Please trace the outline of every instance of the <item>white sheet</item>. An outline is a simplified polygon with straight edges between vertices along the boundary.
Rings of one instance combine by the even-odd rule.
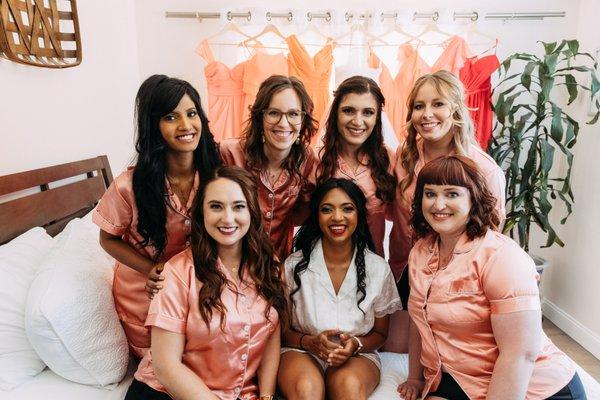
[[[46,369],[32,380],[9,392],[0,391],[0,400],[26,400],[49,399],[72,400],[123,400],[132,380],[133,372],[131,365],[127,376],[114,390],[108,390],[74,383],[58,376],[50,370]],[[402,400],[396,391],[398,384],[404,381],[408,375],[408,354],[380,353],[382,364],[382,375],[380,384],[375,391],[368,400]],[[579,366],[578,372],[585,388],[588,400],[600,400],[600,384]]]

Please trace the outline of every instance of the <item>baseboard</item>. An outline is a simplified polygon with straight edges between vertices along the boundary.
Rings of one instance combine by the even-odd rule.
[[[543,299],[542,304],[542,309],[543,315],[569,336],[597,358],[600,359],[600,336],[595,333],[583,325],[569,314],[547,299]]]

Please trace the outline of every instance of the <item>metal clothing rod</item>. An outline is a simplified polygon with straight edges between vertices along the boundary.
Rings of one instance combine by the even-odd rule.
[[[502,20],[506,21],[515,20],[543,20],[546,18],[565,18],[566,12],[562,11],[560,12],[524,12],[502,13],[487,13],[482,17],[487,20]],[[197,19],[201,21],[204,19],[221,19],[221,12],[179,12],[165,11],[166,18],[174,18]],[[331,12],[307,12],[304,17],[309,22],[315,19],[322,19],[328,22],[333,18]],[[290,11],[288,12],[266,12],[266,19],[270,21],[275,18],[293,20],[295,15]],[[413,21],[420,19],[430,19],[435,22],[439,20],[440,14],[437,10],[431,13],[423,13],[415,12],[412,17]],[[479,12],[475,12],[463,13],[453,12],[453,19],[469,19],[476,22],[481,16]],[[231,21],[235,18],[243,18],[248,21],[252,21],[252,14],[249,10],[248,12],[227,12],[227,20]],[[345,12],[345,21],[350,22],[354,17],[362,20],[375,17],[375,16],[369,13],[355,15],[350,12]],[[398,13],[381,13],[378,18],[382,21],[388,18],[397,19]]]

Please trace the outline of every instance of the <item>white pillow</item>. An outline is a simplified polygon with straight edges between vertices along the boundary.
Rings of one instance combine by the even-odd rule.
[[[116,312],[112,295],[112,284],[114,260],[107,255],[100,246],[98,240],[99,230],[89,217],[73,220],[57,238],[57,242],[42,265],[30,289],[26,312],[26,329],[29,340],[41,358],[56,374],[74,382],[91,385],[106,386],[117,383],[122,379],[126,372],[128,361],[128,348],[127,341]]]
[[[9,390],[33,377],[43,370],[45,366],[43,362],[36,353],[26,336],[24,319],[26,302],[29,289],[40,264],[52,247],[53,239],[41,228],[34,228],[0,247],[0,275],[2,279],[0,294],[0,389]]]

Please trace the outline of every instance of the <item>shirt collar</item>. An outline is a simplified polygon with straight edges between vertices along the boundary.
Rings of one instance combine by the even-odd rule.
[[[466,231],[461,234],[453,250],[453,254],[463,254],[468,252],[472,250],[474,246],[478,243],[481,238],[476,238],[472,240],[468,238],[467,232]],[[428,240],[428,249],[429,253],[434,254],[439,254],[439,242],[437,234],[431,234]]]

